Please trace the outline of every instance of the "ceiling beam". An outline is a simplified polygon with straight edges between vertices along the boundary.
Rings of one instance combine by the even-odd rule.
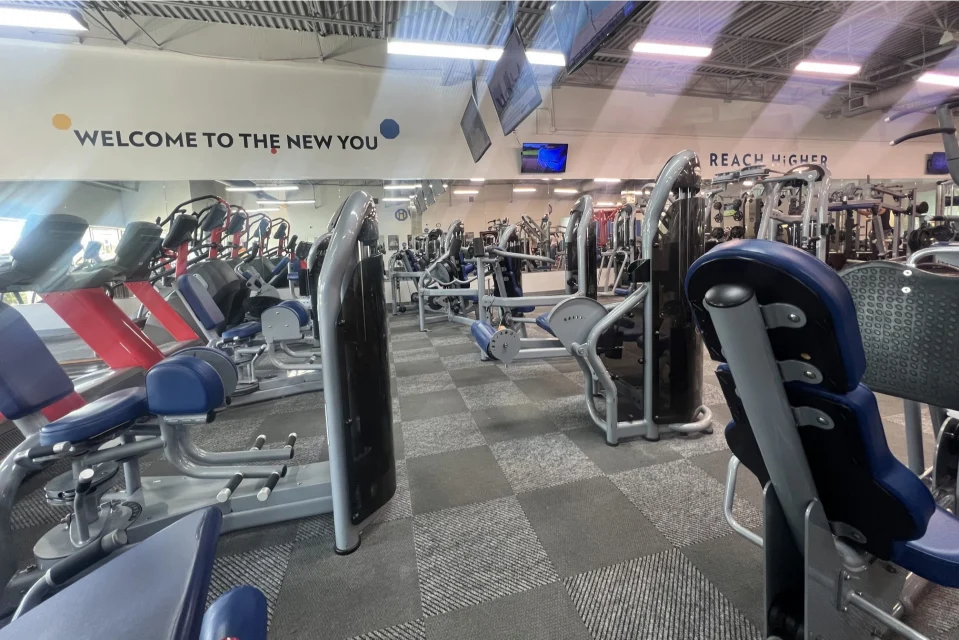
[[[284,13],[254,9],[241,8],[232,6],[211,5],[206,3],[171,0],[150,0],[149,4],[170,8],[201,13],[206,12],[214,12],[230,14],[237,16],[264,18],[304,22],[319,26],[327,25],[348,26],[363,28],[373,31],[380,31],[382,27],[379,23],[345,20],[298,14]]]

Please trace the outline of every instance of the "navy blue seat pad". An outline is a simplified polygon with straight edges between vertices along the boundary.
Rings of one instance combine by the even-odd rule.
[[[232,589],[218,598],[210,607],[204,616],[199,640],[222,640],[226,638],[238,638],[244,640],[267,640],[267,599],[260,590],[247,584]]]
[[[724,243],[707,252],[692,265],[686,279],[686,292],[709,353],[714,360],[723,361],[718,340],[703,302],[706,291],[718,284],[735,283],[752,287],[760,304],[787,303],[802,309],[807,317],[807,325],[800,330],[778,327],[767,332],[777,360],[809,360],[824,376],[823,387],[841,393],[855,389],[865,372],[866,362],[853,301],[841,278],[831,268],[805,252],[778,242],[759,240],[743,240]]]
[[[908,570],[939,585],[952,588],[959,588],[959,519],[941,508],[937,507],[922,538],[911,541],[897,543],[894,548],[891,560]]]
[[[160,416],[191,415],[202,415],[210,412],[222,405],[225,399],[224,383],[211,364],[199,358],[187,356],[174,356],[153,366],[146,374],[146,393],[150,412]]]
[[[293,300],[285,300],[277,305],[278,306],[288,308],[292,310],[296,314],[301,327],[309,325],[310,315],[308,310],[300,302]]]
[[[40,445],[51,445],[61,442],[79,443],[109,433],[117,428],[129,425],[137,419],[150,414],[145,388],[139,387],[114,392],[80,408],[58,420],[44,426],[40,432]]]
[[[252,337],[261,332],[262,326],[260,322],[245,322],[222,332],[221,337],[227,339]]]
[[[177,289],[184,301],[188,305],[204,328],[211,331],[217,330],[225,322],[225,318],[213,298],[200,280],[186,273],[177,279]]]
[[[0,302],[0,411],[7,419],[16,420],[36,412],[71,394],[74,389],[72,382],[37,334],[22,315],[13,308]]]
[[[39,605],[0,631],[0,640],[15,640],[50,638],[69,638],[73,640],[104,640],[108,638],[127,638],[141,640],[163,640],[197,638],[200,630],[216,552],[222,516],[217,508],[208,508],[188,515],[107,562]]]
[[[535,321],[537,326],[538,326],[552,335],[555,335],[552,330],[548,322],[548,317],[550,312],[546,312],[536,317]]]
[[[926,530],[926,524],[936,507],[933,498],[921,481],[893,456],[887,445],[877,403],[871,391],[862,385],[847,395],[833,394],[806,384],[792,382],[785,385],[788,399],[792,407],[809,406],[825,412],[836,424],[831,430],[806,425],[798,428],[800,436],[826,516],[831,521],[844,522],[866,535],[866,549],[883,559],[891,559],[896,543],[920,538]],[[770,479],[727,365],[723,364],[717,374],[733,418],[725,433],[730,449],[757,477],[764,486]]]

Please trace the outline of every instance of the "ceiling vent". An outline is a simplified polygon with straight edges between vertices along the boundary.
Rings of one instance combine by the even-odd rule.
[[[847,105],[847,112],[853,112],[861,110],[867,109],[869,105],[868,102],[868,95],[863,95],[853,98],[849,99]]]

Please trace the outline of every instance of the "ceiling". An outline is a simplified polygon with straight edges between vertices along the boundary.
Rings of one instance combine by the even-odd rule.
[[[755,101],[805,102],[827,113],[838,113],[848,98],[910,83],[923,68],[959,68],[955,47],[959,40],[959,2],[789,1],[791,0],[739,2],[649,2],[576,74],[558,73],[552,81],[559,84]],[[324,36],[376,39],[396,38],[478,44],[502,44],[513,22],[530,48],[559,49],[547,1],[496,2],[362,1],[316,2],[216,0],[207,2],[160,0],[147,2],[35,1],[30,4],[80,10],[88,23],[104,29],[126,43],[117,22],[130,20],[152,40],[150,19],[162,18],[313,33]],[[714,51],[708,59],[689,63],[639,58],[630,54],[630,46],[639,39],[711,45]],[[805,57],[862,64],[862,71],[848,82],[795,75],[792,68]],[[940,45],[945,33],[955,28],[955,39]]]

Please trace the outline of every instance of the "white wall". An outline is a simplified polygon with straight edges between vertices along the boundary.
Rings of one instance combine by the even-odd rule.
[[[201,179],[318,179],[458,177],[518,178],[521,141],[570,143],[569,177],[654,177],[670,155],[686,147],[699,152],[707,176],[723,167],[709,167],[709,159],[760,154],[767,165],[776,156],[826,156],[836,178],[875,177],[901,179],[922,177],[926,154],[941,148],[938,139],[926,139],[890,149],[887,141],[919,125],[908,118],[886,125],[879,114],[826,120],[807,107],[736,102],[569,87],[551,92],[543,86],[543,107],[521,125],[515,136],[503,137],[484,86],[480,85],[481,110],[494,145],[477,166],[473,164],[458,125],[469,93],[468,84],[444,85],[440,76],[396,70],[368,70],[270,62],[231,61],[167,53],[1,41],[0,74],[4,79],[5,111],[0,130],[7,152],[0,156],[0,179],[196,180]],[[132,131],[195,132],[198,146],[191,148],[82,147],[73,131],[119,131],[127,141]],[[330,150],[289,149],[287,135],[332,135]],[[277,154],[266,148],[242,148],[240,133],[276,134]],[[231,134],[234,140],[232,148],[207,147],[202,132]],[[339,135],[377,142],[375,150],[340,148]],[[380,122],[393,118],[400,126],[400,136],[389,141],[380,134]],[[71,123],[63,130],[53,127],[54,114],[69,115]],[[217,97],[243,95],[235,100]]]

